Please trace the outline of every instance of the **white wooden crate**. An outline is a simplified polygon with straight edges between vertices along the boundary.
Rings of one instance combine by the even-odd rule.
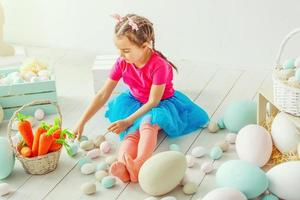
[[[110,71],[113,66],[115,63],[118,57],[118,55],[97,55],[94,64],[92,68],[93,79],[94,91],[96,93],[100,90],[109,76]],[[114,93],[120,93],[124,91],[128,88],[124,83],[121,79],[114,91]]]

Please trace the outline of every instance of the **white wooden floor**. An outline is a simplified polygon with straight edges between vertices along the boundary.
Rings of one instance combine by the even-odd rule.
[[[192,99],[206,110],[214,121],[222,116],[224,110],[229,103],[235,100],[244,99],[256,99],[258,89],[269,84],[271,80],[270,71],[257,69],[249,70],[223,68],[218,66],[204,65],[199,65],[185,61],[178,61],[179,74],[175,78],[175,83],[176,89],[183,91]],[[32,176],[24,172],[18,160],[16,163],[15,168],[11,176],[2,181],[10,184],[17,190],[13,193],[3,198],[6,199],[28,199],[32,200],[39,199],[53,200],[62,199],[96,199],[111,200],[115,199],[124,200],[134,199],[135,200],[142,200],[149,196],[141,190],[138,184],[125,184],[118,181],[116,186],[111,189],[104,189],[98,184],[96,194],[91,196],[83,195],[80,190],[81,184],[92,181],[96,181],[94,175],[82,175],[79,169],[76,165],[81,154],[74,158],[68,157],[64,151],[61,156],[59,166],[54,172],[41,176]],[[95,55],[80,52],[76,52],[30,47],[26,48],[28,56],[44,59],[49,65],[55,68],[59,100],[59,104],[62,110],[64,127],[68,128],[72,128],[82,113],[93,97],[93,92],[91,68]],[[168,150],[170,144],[175,143],[179,145],[183,153],[189,154],[192,148],[199,145],[206,147],[208,151],[220,140],[224,140],[227,130],[223,130],[217,134],[212,134],[205,130],[198,130],[188,135],[175,139],[166,138],[164,134],[160,134],[155,152],[156,153]],[[198,159],[195,166],[187,170],[187,175],[188,179],[197,183],[199,187],[197,193],[189,196],[184,194],[179,186],[176,189],[165,196],[175,196],[178,200],[199,199],[216,187],[215,182],[215,171],[208,175],[204,175],[200,170],[201,163],[211,159],[206,155],[204,158]],[[104,132],[109,123],[104,117],[105,109],[101,109],[86,127],[85,134],[91,137]],[[237,158],[233,144],[222,158],[214,163],[215,170],[224,162],[228,160]],[[118,146],[118,137],[109,134],[108,139],[112,141],[115,145],[114,150],[111,154],[115,153]],[[7,122],[0,125],[0,136],[6,136],[6,130]],[[104,159],[104,156],[95,161],[98,162]]]

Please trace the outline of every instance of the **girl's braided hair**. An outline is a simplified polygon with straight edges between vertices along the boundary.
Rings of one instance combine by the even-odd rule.
[[[147,18],[134,14],[128,14],[124,17],[116,24],[115,29],[115,35],[118,37],[122,36],[126,36],[132,43],[138,46],[141,46],[146,42],[152,43],[152,49],[158,53],[161,57],[171,64],[173,68],[177,71],[177,67],[170,61],[160,52],[155,49],[155,36],[154,32],[153,23],[148,20]],[[131,20],[137,27],[137,29],[134,29],[134,28],[130,23]]]

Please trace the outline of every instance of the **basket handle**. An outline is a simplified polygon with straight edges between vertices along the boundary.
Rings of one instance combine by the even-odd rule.
[[[30,102],[32,103],[24,104],[22,107],[15,111],[13,115],[9,121],[7,129],[8,138],[12,149],[16,156],[20,156],[20,154],[13,145],[12,138],[12,125],[18,113],[22,111],[24,108],[35,105],[44,104],[51,104],[56,107],[57,112],[59,116],[60,122],[61,123],[60,125],[62,126],[62,115],[59,107],[57,103],[49,100],[38,100],[34,101]]]
[[[300,32],[300,28],[298,28],[294,30],[288,34],[286,36],[282,42],[281,42],[279,50],[277,54],[276,61],[274,68],[275,69],[279,69],[281,68],[280,61],[283,51],[287,43],[292,37]]]

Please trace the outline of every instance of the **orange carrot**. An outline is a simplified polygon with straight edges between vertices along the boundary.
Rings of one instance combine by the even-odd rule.
[[[40,126],[36,131],[35,135],[34,136],[32,151],[32,155],[33,157],[38,155],[39,145],[39,141],[41,134],[45,133],[49,129],[49,125],[46,124],[46,122],[42,122]]]
[[[30,122],[25,119],[28,118],[28,117],[20,113],[19,112],[17,117],[19,121],[18,125],[18,129],[21,135],[22,135],[25,142],[28,146],[28,147],[32,148],[33,142],[34,137],[33,134]]]
[[[21,156],[22,155],[25,157],[31,157],[32,153],[31,149],[28,147],[26,146],[22,148],[20,154],[21,152]]]
[[[56,139],[52,144],[49,150],[49,152],[51,152],[58,151],[62,146],[62,144],[56,142]]]
[[[40,137],[39,141],[38,156],[47,154],[53,142],[53,136],[51,135],[48,136],[46,133],[43,133]]]

